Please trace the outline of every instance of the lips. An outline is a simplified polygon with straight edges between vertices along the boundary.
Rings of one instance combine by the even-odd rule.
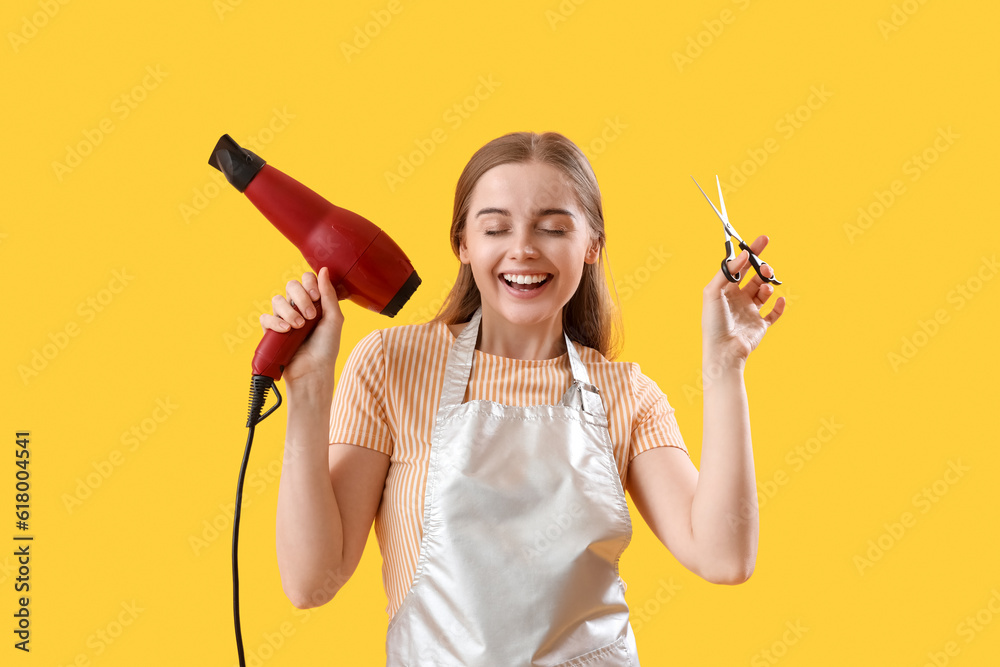
[[[551,274],[544,273],[530,274],[506,273],[502,273],[501,276],[509,285],[529,285],[542,283],[551,278]]]
[[[497,278],[506,288],[508,292],[516,296],[532,296],[536,294],[547,286],[552,278],[552,274],[544,273],[527,274],[509,273],[501,273]]]

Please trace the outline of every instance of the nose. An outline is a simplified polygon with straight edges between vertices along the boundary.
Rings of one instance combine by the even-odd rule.
[[[511,259],[518,259],[534,257],[538,256],[537,250],[534,247],[532,240],[532,231],[529,229],[521,228],[512,234],[513,243],[510,252]]]

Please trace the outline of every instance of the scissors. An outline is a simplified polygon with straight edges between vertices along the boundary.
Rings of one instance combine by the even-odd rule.
[[[721,264],[723,272],[728,281],[736,283],[741,280],[741,273],[731,274],[726,263],[736,258],[734,247],[730,237],[735,238],[741,249],[747,251],[750,263],[762,281],[777,285],[781,284],[772,273],[772,277],[765,277],[760,269],[767,263],[761,261],[730,224],[726,210],[718,177],[716,175],[717,185],[719,190],[721,213],[715,206],[692,175],[692,179],[723,223],[727,257],[723,259]]]

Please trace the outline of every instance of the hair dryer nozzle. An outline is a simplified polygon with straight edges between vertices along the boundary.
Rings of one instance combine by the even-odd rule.
[[[252,152],[239,146],[229,135],[225,134],[220,139],[215,147],[209,160],[209,164],[222,172],[230,183],[242,193],[265,164],[264,160]]]
[[[389,317],[394,317],[402,307],[409,299],[421,283],[421,280],[414,270],[386,306],[380,313]]]

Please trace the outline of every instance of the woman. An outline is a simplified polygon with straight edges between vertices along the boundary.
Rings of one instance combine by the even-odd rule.
[[[333,380],[343,317],[326,269],[287,284],[287,297],[274,297],[274,314],[261,316],[262,326],[284,332],[315,316],[312,301],[321,300],[324,314],[312,336],[286,368],[288,427],[278,503],[277,552],[284,591],[298,608],[318,606],[332,598],[357,567],[373,520],[382,553],[390,623],[387,641],[388,665],[637,665],[638,658],[616,565],[631,535],[624,488],[654,533],[684,566],[711,582],[736,584],[750,577],[756,557],[758,522],[749,415],[743,377],[744,362],[785,308],[781,297],[765,318],[759,312],[773,290],[755,274],[741,287],[717,272],[703,291],[704,431],[701,472],[691,463],[666,396],[632,364],[613,362],[613,312],[601,259],[605,238],[600,194],[591,167],[578,147],[558,133],[511,133],[486,144],[472,158],[457,183],[451,242],[461,264],[458,279],[441,313],[430,323],[375,331],[360,342],[345,365],[335,396]],[[748,265],[745,251],[727,265],[733,276]],[[750,246],[759,256],[769,240],[762,235]],[[301,316],[288,301],[304,305]]]

